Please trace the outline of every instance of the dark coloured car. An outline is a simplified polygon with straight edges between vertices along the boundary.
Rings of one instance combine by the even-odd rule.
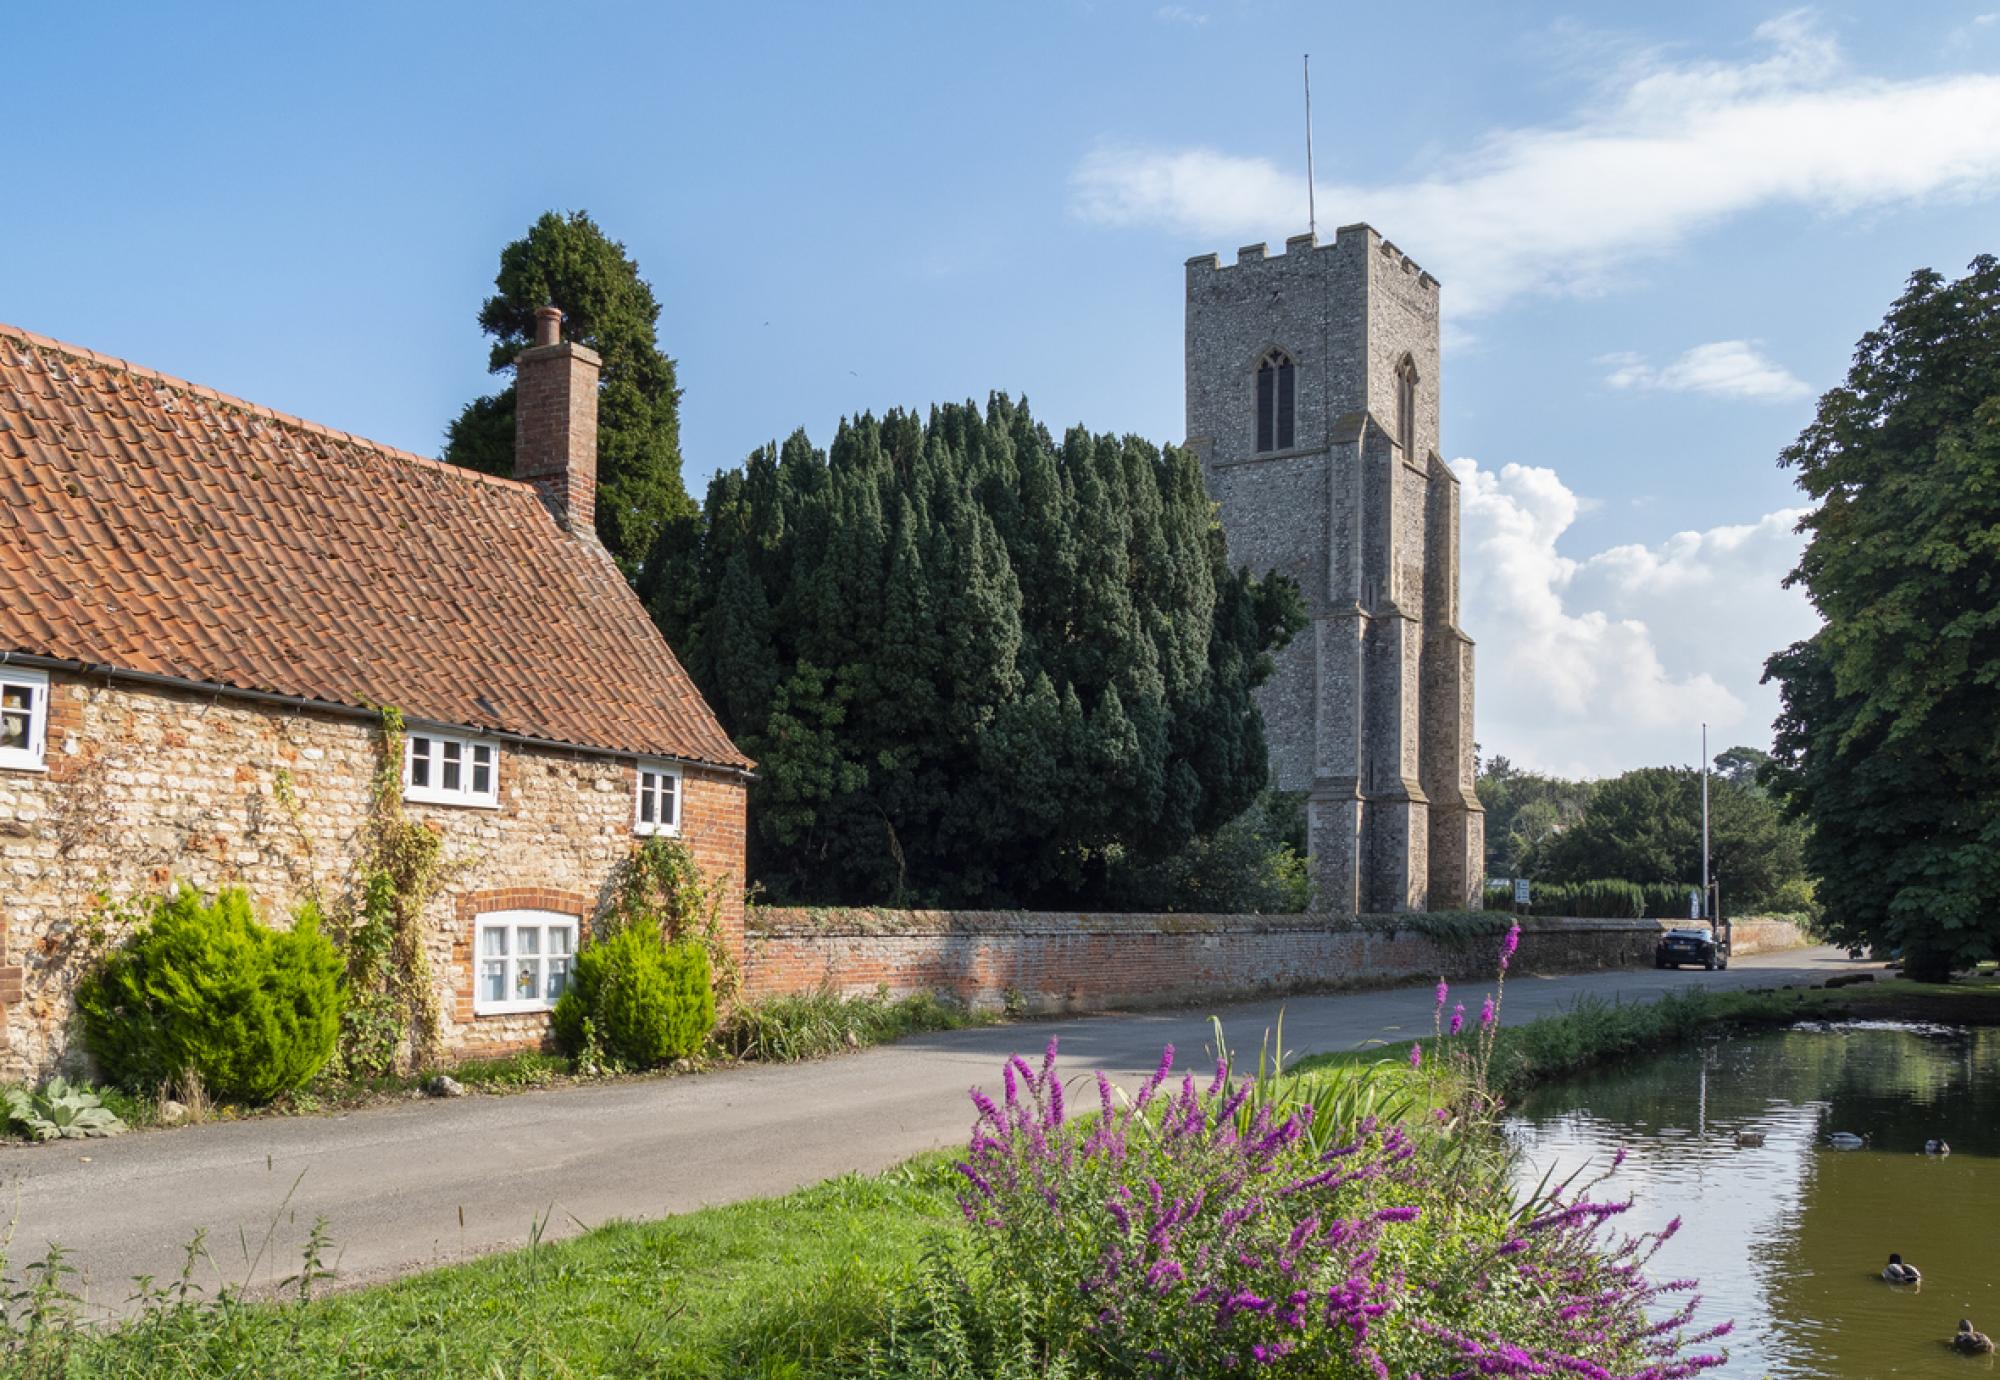
[[[1707,928],[1676,928],[1664,933],[1656,947],[1655,964],[1658,968],[1677,968],[1685,964],[1699,964],[1709,970],[1726,969],[1728,965],[1727,949],[1718,944],[1714,935]]]

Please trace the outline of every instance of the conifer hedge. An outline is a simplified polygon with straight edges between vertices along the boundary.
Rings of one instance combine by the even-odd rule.
[[[760,763],[751,798],[751,875],[774,901],[862,904],[1103,905],[1116,860],[1161,860],[1244,812],[1266,784],[1266,737],[1250,693],[1305,616],[1293,584],[1233,571],[1193,453],[1073,428],[1058,444],[1023,404],[996,394],[983,411],[972,403],[845,421],[826,452],[800,433],[715,476],[699,517],[670,527],[647,560],[640,592],[728,730]]]

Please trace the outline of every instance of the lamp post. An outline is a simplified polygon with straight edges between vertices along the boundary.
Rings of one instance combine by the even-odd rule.
[[[1709,755],[1707,749],[1707,726],[1704,721],[1701,727],[1702,779],[1702,843],[1701,850],[1702,872],[1702,903],[1703,917],[1709,921],[1713,931],[1715,919],[1711,903],[1710,869]]]

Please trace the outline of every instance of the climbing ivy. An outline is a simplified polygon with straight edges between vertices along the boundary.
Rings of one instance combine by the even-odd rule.
[[[443,873],[441,835],[421,823],[407,818],[402,809],[403,718],[399,710],[381,709],[382,754],[372,786],[369,818],[363,832],[355,897],[348,903],[336,936],[346,962],[348,997],[335,1064],[335,1072],[348,1078],[375,1077],[393,1072],[404,1057],[412,1068],[427,1067],[438,1059],[440,1035],[436,990],[423,940],[423,913],[438,889]]]
[[[689,846],[682,840],[658,836],[649,839],[620,865],[613,876],[610,899],[596,920],[593,939],[600,942],[627,928],[642,924],[657,927],[669,944],[688,939],[700,941],[708,951],[712,981],[718,999],[726,1001],[740,990],[742,970],[723,933],[721,914],[728,877],[704,878]]]

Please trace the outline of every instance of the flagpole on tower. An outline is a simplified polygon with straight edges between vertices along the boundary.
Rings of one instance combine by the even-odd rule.
[[[1310,83],[1310,59],[1308,53],[1303,58],[1306,132],[1306,150],[1308,169],[1309,231],[1316,235],[1316,211],[1314,185]]]

